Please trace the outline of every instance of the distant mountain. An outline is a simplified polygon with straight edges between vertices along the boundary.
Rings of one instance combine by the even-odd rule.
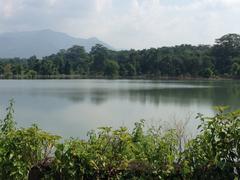
[[[57,52],[61,49],[65,49],[69,48],[74,45],[84,46],[86,51],[90,51],[92,46],[96,44],[101,44],[110,49],[113,49],[109,45],[101,41],[94,37],[89,39],[77,38],[68,35],[64,33],[52,31],[53,30],[42,30],[38,31],[15,32],[9,32],[0,34],[0,58],[11,58],[16,57],[27,58],[33,55],[35,55],[40,58]]]

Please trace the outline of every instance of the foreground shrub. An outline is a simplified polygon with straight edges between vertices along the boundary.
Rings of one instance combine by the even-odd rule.
[[[16,128],[13,116],[13,103],[11,100],[6,116],[0,123],[0,179],[45,179],[55,179],[59,180],[78,179],[181,179],[227,179],[231,180],[239,179],[240,169],[240,111],[230,112],[225,113],[223,107],[218,107],[218,113],[213,117],[205,117],[200,114],[196,117],[200,120],[199,133],[196,137],[189,140],[182,149],[182,140],[179,139],[179,135],[175,129],[170,129],[164,132],[161,127],[154,127],[147,129],[144,126],[144,121],[137,122],[131,132],[125,126],[115,130],[110,127],[104,127],[100,128],[96,131],[89,131],[87,140],[74,139],[72,138],[63,142],[59,141],[61,137],[52,135],[43,131],[34,125],[29,128]]]
[[[177,141],[176,136],[173,130],[168,131],[163,134],[152,129],[151,129],[145,134],[143,130],[144,122],[135,123],[135,128],[131,134],[126,128],[121,128],[117,130],[112,130],[112,128],[100,128],[97,133],[93,131],[89,133],[89,140],[85,141],[73,139],[58,145],[55,154],[55,166],[63,179],[78,178],[88,178],[90,179],[96,177],[102,179],[112,178],[116,179],[125,178],[127,179],[135,177],[142,178],[162,178],[170,176],[174,170],[174,162],[176,161],[177,153]]]
[[[78,140],[74,139],[70,140],[63,144],[58,144],[55,154],[55,166],[64,178],[64,179],[84,177],[87,178],[91,178],[96,177],[100,178],[113,177],[117,178],[121,175],[121,171],[126,170],[129,161],[133,156],[131,149],[131,137],[126,128],[121,128],[118,130],[113,130],[110,128],[101,128],[98,133],[93,132],[93,131],[89,133],[89,140],[87,141]]]
[[[201,129],[201,133],[194,139],[190,140],[187,145],[184,153],[185,157],[185,161],[187,161],[191,170],[191,176],[196,178],[202,177],[202,179],[232,179],[240,175],[240,111],[237,111],[228,113],[224,113],[224,107],[217,107],[219,112],[216,116],[212,117],[205,117],[199,113],[198,117],[201,121],[201,125],[198,127]]]
[[[54,146],[59,138],[58,136],[54,136],[47,133],[41,130],[35,125],[29,128],[16,129],[15,124],[13,120],[13,103],[12,100],[8,109],[7,107],[7,114],[0,126],[1,127],[0,134],[0,179],[14,179],[12,180],[19,179],[27,179],[30,169],[36,166],[36,167],[48,161],[52,152]]]

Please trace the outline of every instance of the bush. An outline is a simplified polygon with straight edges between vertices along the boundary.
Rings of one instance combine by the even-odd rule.
[[[199,74],[203,77],[208,78],[212,77],[214,73],[213,72],[210,68],[207,68],[205,69]]]
[[[224,107],[217,107],[219,112],[216,116],[212,117],[205,117],[199,113],[198,117],[202,122],[199,127],[201,131],[200,135],[188,142],[185,152],[185,159],[188,163],[191,169],[191,177],[202,177],[202,179],[234,179],[234,177],[240,175],[240,146],[240,111],[237,111],[228,113],[224,113]]]
[[[124,127],[115,130],[110,127],[104,127],[100,128],[96,131],[89,131],[87,140],[73,139],[66,140],[65,142],[59,141],[60,137],[48,133],[43,131],[34,125],[29,128],[16,128],[13,116],[13,102],[11,101],[5,118],[1,121],[0,128],[0,179],[38,179],[59,179],[63,180],[72,179],[187,179],[239,179],[240,169],[240,111],[230,112],[225,112],[223,107],[218,107],[218,113],[213,117],[205,117],[199,113],[198,118],[201,122],[199,126],[200,133],[194,138],[189,140],[183,149],[179,148],[180,142],[176,129],[170,129],[164,132],[160,127],[145,128],[143,120],[136,123],[134,129],[131,131]]]
[[[35,125],[29,128],[25,128],[17,129],[13,120],[13,101],[11,101],[8,109],[7,107],[7,114],[3,121],[1,121],[0,140],[0,179],[27,179],[30,169],[43,163],[47,161],[51,154],[54,147],[56,143],[60,136],[55,136],[45,132],[41,130]]]

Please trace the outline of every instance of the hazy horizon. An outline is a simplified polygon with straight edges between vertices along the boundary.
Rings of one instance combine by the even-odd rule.
[[[101,41],[102,40],[97,37],[92,36],[90,37],[80,37],[74,36],[70,34],[64,32],[53,30],[49,28],[47,29],[30,30],[20,31],[12,31],[0,32],[0,37],[2,34],[2,36],[14,34],[15,36],[18,33],[25,33],[42,32],[47,31],[57,33],[61,33],[73,38],[89,40],[94,39]],[[220,38],[220,37],[216,37],[211,44],[205,44],[201,43],[197,44],[193,44],[187,43],[189,44],[183,43],[168,45],[167,45],[152,47],[154,46],[147,48],[130,48],[132,47],[126,48],[121,48],[119,49],[112,46],[108,42],[102,41],[102,42],[107,44],[108,45],[112,47],[108,49],[110,49],[118,51],[123,50],[129,50],[133,49],[136,50],[140,50],[154,48],[171,47],[185,45],[189,45],[198,46],[205,45],[210,46],[214,45],[214,41],[218,38]],[[223,36],[227,34],[224,34],[220,36],[222,37]],[[79,44],[74,44],[77,45],[83,46]],[[73,46],[69,46],[69,48],[71,47]],[[102,44],[103,46],[105,45],[103,44]],[[231,33],[226,33],[229,34]]]
[[[0,33],[7,32],[27,31],[47,29],[68,34],[68,35],[79,38],[88,38],[95,37],[109,44],[117,49],[143,49],[153,47],[171,46],[183,44],[190,44],[194,45],[203,44],[213,45],[215,39],[229,33],[240,33],[240,24],[236,23],[240,14],[240,1],[236,0],[184,0],[180,1],[174,0],[150,0],[146,1],[142,0],[91,0],[87,1],[81,0],[77,1],[71,0],[45,0],[41,1],[27,0],[0,0]]]

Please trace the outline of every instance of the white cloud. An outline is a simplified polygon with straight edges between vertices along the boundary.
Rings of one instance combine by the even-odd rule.
[[[220,0],[222,3],[229,6],[233,6],[240,5],[240,1],[238,0]],[[216,0],[214,1],[218,2]]]
[[[144,48],[187,43],[197,44],[202,43],[213,43],[215,39],[226,33],[235,32],[240,34],[240,24],[238,23],[240,15],[240,0],[146,0],[54,0],[43,0],[39,1],[33,0],[0,0],[0,13],[5,17],[0,17],[0,23],[1,31],[27,30],[49,28],[59,31],[66,32],[71,35],[82,37],[88,37],[95,36],[109,43],[116,48]]]
[[[96,8],[97,12],[101,12],[108,8],[110,8],[112,5],[112,0],[96,0],[95,5],[96,3]]]
[[[47,2],[48,2],[50,6],[54,6],[55,4],[56,2],[57,4],[57,0],[47,0]]]
[[[3,16],[8,17],[12,16],[14,11],[13,8],[13,1],[11,0],[3,0],[3,6],[2,4],[3,10]]]

